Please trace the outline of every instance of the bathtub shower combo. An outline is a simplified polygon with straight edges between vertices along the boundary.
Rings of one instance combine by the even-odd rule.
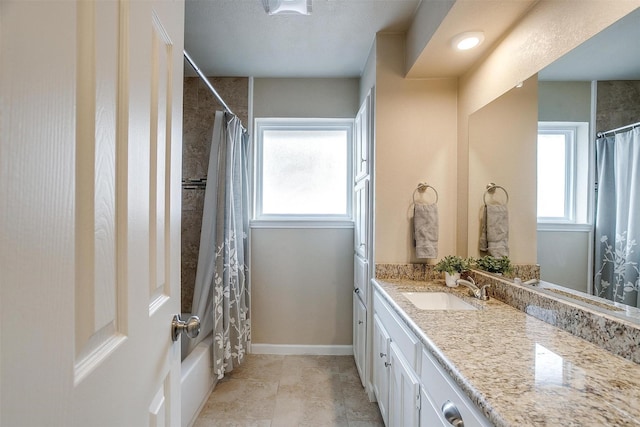
[[[199,336],[191,340],[182,339],[182,377],[181,381],[182,403],[182,427],[192,424],[218,379],[241,363],[250,341],[249,291],[247,282],[248,264],[245,259],[248,249],[249,194],[248,161],[249,137],[238,117],[233,114],[209,81],[185,51],[185,57],[225,109],[215,114],[205,192],[192,311],[189,315],[197,315],[201,321],[201,331]]]

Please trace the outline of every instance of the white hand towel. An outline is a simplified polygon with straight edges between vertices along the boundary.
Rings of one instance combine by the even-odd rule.
[[[414,204],[414,231],[416,246],[416,254],[417,258],[437,258],[438,246],[438,214],[437,205],[435,204]]]
[[[508,214],[508,210],[506,205],[485,205],[481,226],[480,247],[480,251],[489,253],[489,255],[496,257],[508,256],[509,252],[508,245],[508,231],[509,227]]]

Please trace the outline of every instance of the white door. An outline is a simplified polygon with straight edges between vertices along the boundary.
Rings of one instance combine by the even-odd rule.
[[[389,349],[390,371],[389,406],[388,407],[389,427],[406,427],[419,425],[420,393],[420,387],[419,380],[406,361],[395,342],[391,341]]]
[[[373,390],[377,400],[382,417],[386,425],[388,425],[389,393],[389,378],[390,374],[389,369],[389,352],[390,338],[384,326],[377,315],[373,315],[373,344],[372,348],[373,354]]]
[[[363,386],[365,386],[365,361],[367,321],[367,313],[366,308],[360,299],[359,294],[354,292],[353,297],[353,313],[354,317],[353,322],[353,348],[355,363]]]
[[[0,225],[1,389],[0,426],[176,426],[180,423],[179,344],[170,340],[170,324],[174,313],[179,313],[180,193],[184,4],[182,0],[40,1],[3,1],[0,5],[0,104]]]

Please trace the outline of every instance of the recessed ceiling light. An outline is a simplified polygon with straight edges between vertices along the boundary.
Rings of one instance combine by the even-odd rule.
[[[262,0],[262,2],[266,12],[270,15],[279,14],[293,14],[310,15],[312,10],[312,0]]]
[[[452,46],[459,50],[468,50],[476,47],[481,44],[484,39],[484,33],[481,31],[473,31],[471,32],[465,32],[460,34],[456,36],[452,39]]]

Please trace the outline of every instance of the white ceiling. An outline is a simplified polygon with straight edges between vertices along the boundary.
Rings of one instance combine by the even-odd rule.
[[[292,15],[266,15],[261,0],[186,0],[185,31],[185,48],[205,74],[211,76],[298,77],[360,77],[377,31],[404,32],[408,30],[419,7],[432,7],[443,0],[313,0],[313,11],[310,16]],[[407,75],[414,78],[454,76],[462,74],[498,40],[504,32],[526,12],[536,0],[457,0],[449,13],[439,26]],[[545,80],[589,80],[640,79],[640,8],[580,46],[541,72],[539,78]],[[450,38],[458,32],[471,29],[483,29],[487,37],[481,48],[465,57],[449,48]],[[194,75],[188,65],[184,72]]]
[[[211,76],[300,77],[359,77],[363,70],[376,33],[383,30],[403,32],[408,29],[420,0],[313,0],[313,13],[309,16],[295,15],[266,15],[261,0],[186,0],[185,23],[185,48],[205,74]]]

